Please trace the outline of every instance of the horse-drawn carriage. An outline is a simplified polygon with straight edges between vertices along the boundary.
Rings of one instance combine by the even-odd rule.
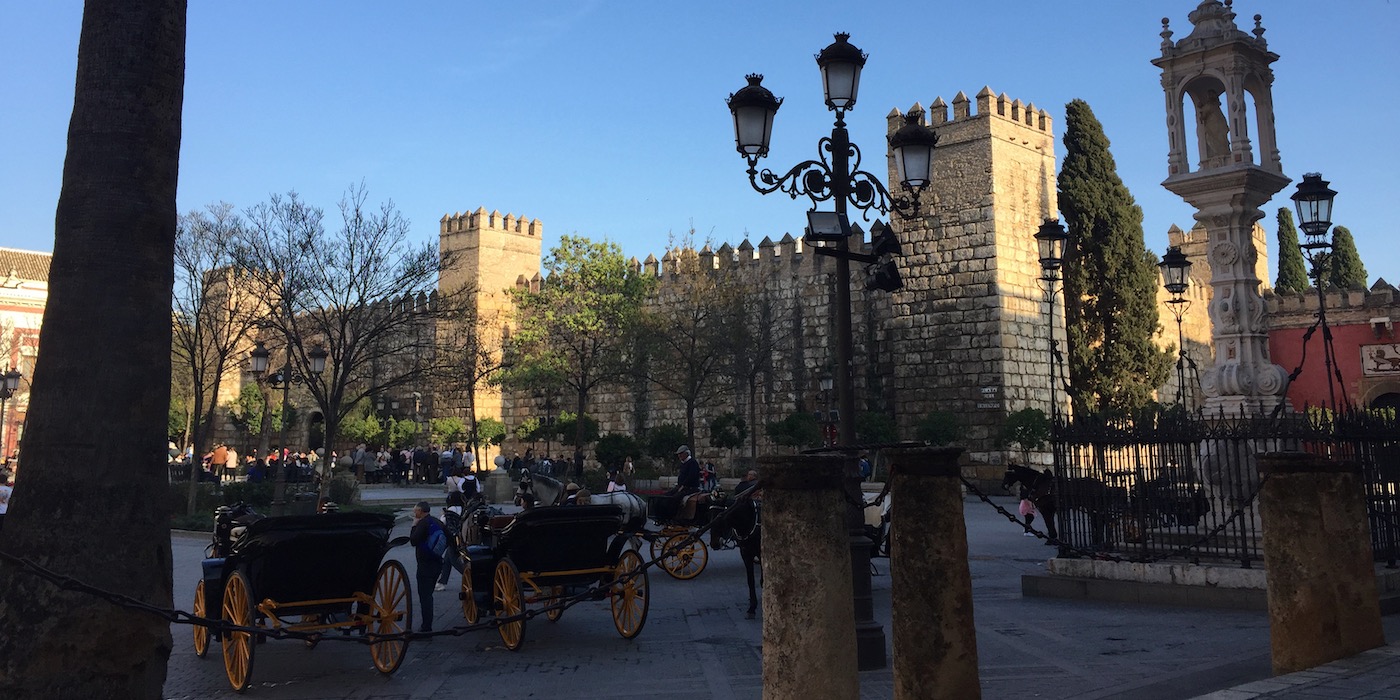
[[[681,498],[667,495],[654,495],[647,498],[647,510],[658,529],[640,533],[649,542],[651,555],[669,575],[679,580],[690,580],[702,573],[708,564],[710,550],[703,539],[694,535],[698,529],[709,524],[712,514],[712,504],[717,503],[716,492],[706,493],[702,492],[683,497],[696,499],[693,518],[684,519],[679,516],[683,506]]]
[[[394,516],[364,513],[332,513],[253,519],[247,510],[224,506],[217,510],[214,537],[195,591],[194,614],[201,617],[216,617],[229,624],[245,627],[317,633],[333,631],[371,635],[370,650],[374,668],[385,674],[393,673],[402,663],[409,641],[397,638],[373,641],[376,636],[393,636],[413,629],[409,582],[404,566],[395,560],[381,561],[388,550],[407,539],[388,540]],[[256,645],[264,635],[242,631],[226,632],[199,626],[194,628],[194,648],[198,657],[206,656],[211,638],[220,639],[227,677],[236,692],[249,687]],[[305,641],[308,647],[315,647],[318,636]]]
[[[483,542],[463,547],[464,568],[460,596],[466,621],[475,624],[484,605],[502,619],[522,614],[530,606],[541,606],[550,622],[557,621],[564,612],[563,603],[573,590],[599,585],[598,598],[608,598],[615,627],[621,636],[630,640],[639,634],[645,623],[649,605],[648,577],[640,554],[630,545],[632,538],[619,532],[624,520],[624,510],[614,504],[531,508],[516,515],[493,518]],[[518,650],[523,644],[526,621],[522,618],[499,623],[498,631],[507,649]]]

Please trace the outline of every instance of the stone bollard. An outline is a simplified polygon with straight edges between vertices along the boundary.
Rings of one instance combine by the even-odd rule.
[[[963,449],[922,447],[887,451],[891,464],[891,551],[890,555],[894,691],[895,700],[964,700],[981,698],[967,541],[958,459]]]
[[[843,457],[826,455],[761,456],[760,467],[763,502],[764,591],[763,596],[763,697],[767,700],[848,700],[859,696],[856,641],[852,603],[852,582],[843,481]]]
[[[1337,462],[1306,453],[1271,453],[1260,456],[1257,468],[1267,479],[1260,492],[1273,670],[1276,675],[1294,672],[1341,659],[1384,644],[1367,514],[1360,477],[1355,463]]]

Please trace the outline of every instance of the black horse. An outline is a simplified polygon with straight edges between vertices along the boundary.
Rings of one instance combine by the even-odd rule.
[[[1028,498],[1042,517],[1048,538],[1047,544],[1055,544],[1058,540],[1055,517],[1057,506],[1055,491],[1055,477],[1053,471],[1049,469],[1042,471],[1012,462],[1008,464],[1002,484],[1002,489],[1009,492],[1013,484],[1019,483],[1028,491]]]
[[[749,594],[749,606],[746,612],[746,619],[755,619],[758,602],[755,575],[755,564],[761,565],[762,544],[761,529],[761,501],[756,501],[749,492],[739,494],[732,500],[732,507],[725,508],[713,506],[712,545],[725,540],[734,540],[745,568]]]
[[[1124,534],[1142,530],[1132,518],[1127,489],[1110,486],[1098,478],[1086,477],[1057,478],[1051,468],[1043,471],[1010,462],[1003,480],[1003,490],[1009,490],[1012,485],[1018,482],[1027,489],[1029,498],[1044,520],[1049,544],[1069,544],[1059,540],[1056,513],[1060,510],[1082,512],[1087,521],[1083,523],[1091,545],[1097,548],[1108,547],[1113,523],[1118,522]]]

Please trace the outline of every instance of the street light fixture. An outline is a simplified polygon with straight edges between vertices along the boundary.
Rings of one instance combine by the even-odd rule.
[[[282,423],[279,439],[279,453],[277,469],[274,482],[273,500],[271,506],[271,515],[278,516],[284,514],[285,506],[288,418],[290,412],[289,391],[292,385],[308,383],[307,377],[291,369],[289,355],[284,365],[267,377],[268,387],[275,389],[281,389],[283,393],[282,412]],[[249,356],[251,372],[260,376],[267,372],[271,354],[262,341],[258,341]],[[313,375],[319,375],[324,372],[328,352],[318,343],[306,354]],[[291,347],[290,341],[287,346],[289,352]]]
[[[1191,302],[1183,296],[1189,285],[1189,273],[1192,263],[1179,247],[1171,246],[1159,264],[1164,282],[1164,287],[1173,297],[1166,302],[1178,326],[1178,360],[1176,364],[1178,384],[1177,404],[1186,408],[1185,368],[1188,362],[1194,370],[1195,364],[1187,355],[1184,343],[1183,323],[1184,315],[1189,308]]]
[[[1064,252],[1069,236],[1064,227],[1057,218],[1047,218],[1034,235],[1037,242],[1042,273],[1041,280],[1045,282],[1049,324],[1048,331],[1050,402],[1052,427],[1059,416],[1059,406],[1056,396],[1056,385],[1060,379],[1057,370],[1059,354],[1058,344],[1054,332],[1055,327],[1054,316],[1057,283],[1061,280],[1061,272],[1064,256]]]
[[[1329,407],[1336,410],[1336,403],[1333,377],[1335,362],[1335,353],[1331,331],[1326,320],[1326,301],[1323,283],[1325,272],[1322,268],[1332,244],[1328,237],[1331,227],[1333,201],[1338,193],[1330,189],[1328,181],[1323,180],[1320,173],[1306,173],[1292,196],[1299,219],[1299,227],[1303,230],[1306,240],[1300,244],[1311,265],[1311,274],[1318,297],[1318,325],[1322,327],[1325,371],[1327,375],[1329,395]]]
[[[8,369],[3,375],[3,384],[0,384],[0,450],[7,451],[6,435],[5,410],[8,400],[13,397],[19,386],[23,375],[16,369]],[[0,467],[7,466],[8,462],[8,454],[0,454]]]
[[[912,111],[902,128],[890,137],[889,145],[894,151],[902,195],[891,194],[877,175],[861,170],[861,150],[850,141],[843,115],[857,103],[860,75],[868,56],[849,42],[849,34],[837,33],[834,42],[817,55],[827,108],[836,113],[831,135],[818,140],[819,159],[803,161],[780,176],[769,169],[758,170],[758,160],[768,155],[774,118],[783,101],[761,85],[762,74],[746,75],[748,85],[729,96],[727,103],[734,119],[736,148],[746,161],[751,186],[762,195],[780,191],[792,197],[807,196],[815,206],[831,200],[837,222],[848,222],[848,206],[854,206],[868,222],[871,210],[887,215],[892,210],[912,218],[917,216],[920,196],[932,178],[932,151],[938,140],[935,132],[921,124],[922,113]],[[836,258],[834,306],[835,376],[839,422],[839,445],[846,451],[854,451],[855,440],[850,260],[865,263],[872,276],[867,288],[894,291],[902,286],[887,243],[882,256],[851,251],[848,240],[856,227],[823,225],[809,213],[809,243],[833,243],[808,247],[813,253]],[[869,572],[868,548],[853,537],[852,556],[858,661],[862,671],[886,666],[883,629],[874,621]],[[848,495],[860,496],[860,476],[853,458],[848,475]],[[849,514],[852,533],[863,531],[863,513],[854,506]]]

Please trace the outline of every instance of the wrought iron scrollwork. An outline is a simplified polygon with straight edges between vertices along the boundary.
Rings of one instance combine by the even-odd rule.
[[[835,197],[834,178],[831,157],[834,145],[831,138],[823,137],[819,143],[820,160],[806,160],[796,165],[781,176],[769,169],[757,170],[757,158],[750,158],[748,173],[754,190],[764,194],[780,191],[795,199],[802,195],[809,198],[815,203],[827,201]],[[892,195],[877,175],[860,169],[861,151],[855,144],[849,144],[848,153],[850,175],[846,186],[848,204],[861,211],[862,218],[869,222],[873,211],[885,216],[892,209],[900,213],[917,212],[919,190],[907,197]]]

